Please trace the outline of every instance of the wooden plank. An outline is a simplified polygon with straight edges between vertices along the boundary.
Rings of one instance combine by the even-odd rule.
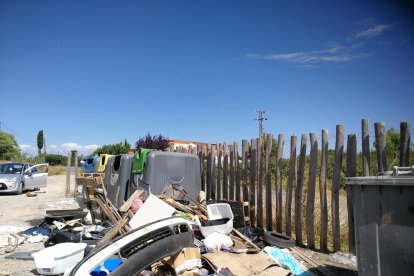
[[[212,191],[212,155],[211,144],[210,147],[207,157],[207,170],[206,177],[207,183],[206,192],[206,196],[207,200],[209,200],[211,199]]]
[[[224,162],[223,167],[224,165],[223,172],[223,199],[229,200],[228,191],[228,168],[229,158],[229,154],[227,150],[227,146],[225,146],[224,158]]]
[[[378,166],[377,173],[385,172],[388,170],[387,159],[386,135],[385,125],[384,122],[377,122],[374,124],[375,132],[376,149],[377,155],[377,162]]]
[[[282,207],[283,205],[282,184],[283,159],[284,142],[285,140],[284,134],[279,134],[278,137],[277,159],[276,162],[276,226],[277,232],[282,233],[283,213]]]
[[[310,163],[308,185],[307,197],[306,210],[306,226],[307,244],[310,249],[315,249],[314,221],[315,221],[314,211],[315,195],[316,181],[318,162],[317,160],[318,156],[318,146],[317,137],[315,133],[310,133]]]
[[[136,190],[127,200],[119,209],[119,211],[124,213],[128,211],[132,205],[134,200],[140,196],[140,195],[145,192],[142,190]]]
[[[204,191],[206,191],[205,179],[204,164],[204,155],[202,146],[197,146],[198,153],[200,165],[201,184],[202,190]]]
[[[70,183],[71,167],[71,151],[70,153],[69,151],[67,160],[66,177],[66,190],[65,192],[66,196],[69,196],[70,192]]]
[[[291,230],[291,217],[292,201],[293,189],[296,183],[296,150],[297,138],[294,134],[291,137],[290,151],[289,172],[287,189],[286,198],[285,214],[286,226],[286,234],[290,237],[292,233]]]
[[[223,163],[222,165],[223,158],[223,154],[222,147],[220,147],[221,149],[219,150],[218,157],[217,175],[217,196],[216,198],[220,200],[221,199],[222,199],[222,180]]]
[[[295,225],[296,245],[303,245],[302,234],[302,193],[304,178],[304,174],[306,157],[307,135],[302,133],[299,159],[297,175],[297,183],[295,191]]]
[[[212,157],[211,164],[211,194],[210,199],[216,199],[216,195],[217,179],[216,171],[217,171],[216,159],[217,153],[216,145],[212,143],[211,148]]]
[[[344,146],[344,125],[336,125],[336,135],[335,152],[333,174],[332,190],[331,199],[331,206],[332,226],[333,244],[334,252],[341,251],[340,234],[340,228],[339,205],[339,193],[341,178],[342,165]]]
[[[357,139],[355,134],[349,134],[347,141],[347,153],[346,176],[348,177],[357,177]],[[348,228],[348,242],[349,252],[356,254],[355,243],[354,220],[354,214],[352,200],[352,194],[351,196],[352,189],[347,191],[347,198]]]
[[[232,202],[235,198],[234,190],[235,186],[235,161],[234,154],[235,156],[234,149],[231,144],[230,146],[230,174],[229,193],[229,200],[232,200]]]
[[[256,226],[256,176],[257,172],[256,168],[257,150],[257,140],[252,138],[251,142],[250,163],[250,216],[250,221],[252,226]]]
[[[328,151],[328,131],[325,129],[322,130],[321,160],[321,164],[319,181],[320,201],[321,214],[320,239],[320,250],[323,252],[327,252],[327,239],[328,219],[327,196],[326,192],[327,186],[327,173]]]
[[[78,152],[76,151],[74,151],[74,163],[75,177],[78,177],[79,175],[78,160]]]
[[[266,205],[265,203],[266,209],[266,230],[268,231],[272,231],[273,227],[272,205],[273,204],[272,199],[272,195],[271,174],[271,153],[273,138],[272,134],[268,133],[266,142],[265,171],[266,193]]]
[[[363,172],[363,176],[369,176],[370,174],[371,159],[370,154],[369,130],[368,123],[368,119],[362,119],[362,127],[361,125],[362,131],[362,160]]]
[[[243,191],[243,202],[249,202],[248,185],[248,142],[247,140],[242,140],[242,171],[243,185],[242,183]]]
[[[401,122],[400,125],[400,161],[399,163],[401,167],[405,167],[409,166],[410,145],[410,134],[411,128],[409,123],[407,122]]]
[[[257,227],[263,228],[263,169],[263,164],[262,155],[263,147],[262,138],[257,138],[257,177],[258,175],[257,188]]]
[[[240,174],[241,174],[240,170],[239,161],[238,146],[237,142],[234,142],[233,146],[234,150],[234,154],[235,162],[234,160],[235,166],[235,200],[237,201],[241,201],[241,189]]]

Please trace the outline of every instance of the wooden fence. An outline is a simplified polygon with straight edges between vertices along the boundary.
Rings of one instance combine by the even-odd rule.
[[[334,158],[328,159],[329,140],[328,130],[322,130],[318,145],[317,133],[303,134],[300,141],[300,148],[297,150],[297,136],[290,136],[290,151],[288,177],[283,179],[284,164],[288,162],[283,157],[285,142],[285,134],[279,134],[277,138],[277,151],[272,151],[273,135],[268,134],[262,139],[243,140],[240,148],[236,142],[229,144],[225,142],[197,148],[180,148],[175,150],[199,155],[203,189],[210,200],[224,199],[234,201],[250,202],[250,221],[252,225],[262,227],[269,231],[279,231],[295,237],[297,245],[305,246],[325,252],[330,251],[347,251],[355,253],[353,207],[351,201],[344,191],[344,177],[369,176],[371,170],[370,143],[368,120],[362,119],[361,135],[348,134],[346,149],[344,144],[345,132],[343,125],[336,125]],[[375,133],[375,150],[377,157],[377,173],[389,170],[387,162],[386,132],[384,122],[374,123]],[[410,147],[410,124],[403,121],[400,125],[400,155],[399,166],[408,166]],[[361,138],[362,175],[357,175],[357,138]],[[328,166],[333,161],[333,171],[328,182]],[[314,196],[319,190],[319,197]],[[308,153],[307,147],[309,143],[310,148]]]

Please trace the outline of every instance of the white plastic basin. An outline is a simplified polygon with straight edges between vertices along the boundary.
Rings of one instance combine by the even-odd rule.
[[[53,246],[43,249],[38,252],[31,254],[34,258],[37,270],[39,274],[46,275],[56,275],[63,274],[66,269],[74,266],[83,259],[84,255],[84,251],[87,244],[85,243],[60,243]]]

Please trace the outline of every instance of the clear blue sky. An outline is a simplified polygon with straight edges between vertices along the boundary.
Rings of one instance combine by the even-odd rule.
[[[0,118],[2,130],[16,134],[17,141],[25,151],[31,153],[36,145],[37,132],[43,128],[49,150],[61,152],[73,145],[85,153],[96,145],[109,144],[126,139],[132,144],[145,133],[162,134],[170,138],[205,142],[232,141],[257,137],[258,126],[256,109],[266,109],[265,131],[276,135],[282,132],[286,135],[316,132],[319,137],[322,128],[328,129],[332,140],[336,124],[344,124],[346,133],[360,133],[360,119],[369,118],[372,132],[374,122],[384,121],[387,128],[393,127],[398,130],[400,121],[414,122],[414,8],[403,1],[10,1],[0,0]]]

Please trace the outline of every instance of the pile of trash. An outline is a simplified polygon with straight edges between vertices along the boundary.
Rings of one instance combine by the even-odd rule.
[[[7,237],[8,246],[2,247],[7,254],[19,244],[40,242],[44,243],[45,248],[36,252],[30,252],[30,257],[34,259],[38,273],[45,275],[69,275],[73,276],[86,275],[102,276],[107,275],[240,275],[260,274],[265,275],[292,275],[306,275],[292,257],[285,263],[283,259],[276,259],[278,247],[268,247],[273,243],[269,234],[260,229],[251,227],[247,225],[237,229],[232,226],[242,224],[234,214],[230,202],[206,202],[204,192],[200,192],[197,200],[190,198],[182,188],[183,195],[179,200],[168,195],[168,189],[161,195],[148,194],[145,190],[138,190],[117,209],[107,198],[105,188],[98,183],[88,195],[90,202],[101,202],[101,204],[89,204],[87,209],[57,210],[47,211],[44,222],[40,225]],[[92,212],[97,216],[91,220]],[[180,187],[170,187],[175,190]]]

